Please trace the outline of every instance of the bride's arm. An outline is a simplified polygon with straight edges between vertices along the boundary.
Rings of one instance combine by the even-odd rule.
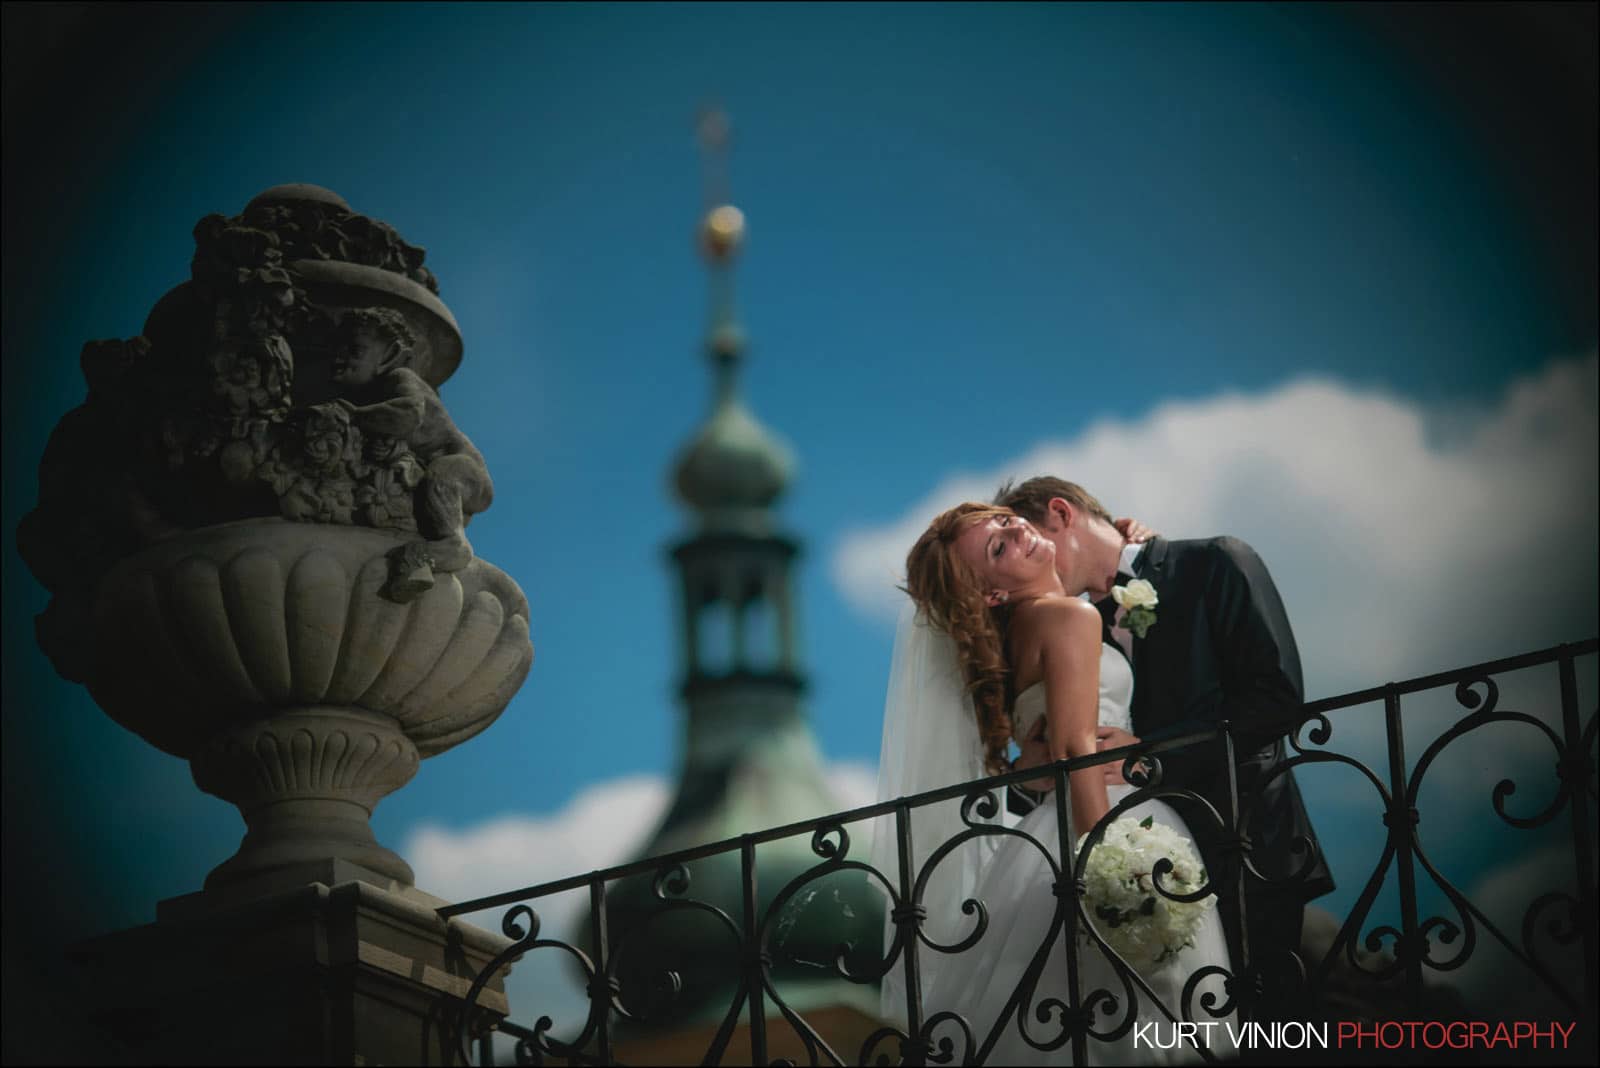
[[[1099,669],[1102,626],[1100,614],[1092,605],[1073,597],[1036,602],[1038,610],[1031,622],[1039,627],[1040,664],[1046,689],[1047,740],[1052,761],[1094,755],[1098,750]],[[1069,784],[1069,799],[1075,834],[1086,833],[1109,809],[1104,770],[1098,766],[1071,773]]]

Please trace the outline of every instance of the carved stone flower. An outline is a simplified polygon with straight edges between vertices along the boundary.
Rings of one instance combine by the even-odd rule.
[[[352,422],[348,408],[335,403],[317,405],[307,409],[302,426],[301,452],[305,460],[307,470],[324,476],[357,473],[361,452],[360,432]]]
[[[415,530],[413,491],[425,472],[413,455],[401,445],[403,450],[393,461],[372,468],[365,482],[356,490],[357,520],[372,527]]]
[[[295,521],[348,524],[352,522],[355,505],[355,485],[347,479],[339,478],[320,479],[310,476],[302,476],[295,480],[280,498],[280,511],[285,518]]]

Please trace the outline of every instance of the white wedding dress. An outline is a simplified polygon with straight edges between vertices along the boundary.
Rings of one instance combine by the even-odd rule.
[[[973,1054],[982,1047],[1050,930],[1055,908],[1052,867],[1034,845],[1013,837],[1003,837],[983,865],[974,896],[986,906],[989,927],[980,940],[964,952],[946,957],[923,990],[924,1020],[941,1011],[958,1011],[973,1029]],[[1183,1020],[1182,990],[1193,970],[1210,964],[1228,968],[1228,949],[1217,909],[1208,910],[1192,946],[1167,962],[1140,974],[1172,1016],[1166,1014],[1130,979],[1123,979],[1095,943],[1081,946],[1079,996],[1085,1000],[1102,987],[1118,999],[1114,1014],[1102,1003],[1092,1028],[1102,1032],[1114,1031],[1126,1015],[1130,988],[1136,1003],[1136,1015],[1145,1039],[1136,1042],[1135,1027],[1110,1042],[1088,1036],[1089,1064],[1150,1064],[1191,1063],[1201,1059],[1192,1048],[1156,1048],[1174,1041],[1173,1019]],[[1035,1013],[1049,1000],[1070,1001],[1064,930],[1059,933],[1028,1004],[1027,1032],[1039,1044],[1054,1045],[1064,1031],[1057,1010],[1042,1023]],[[1131,729],[1132,671],[1121,653],[1107,644],[1101,654],[1099,724]],[[1044,1052],[1024,1039],[1015,1010],[984,1062],[1010,1065],[1071,1064],[1071,1043]],[[1221,976],[1203,979],[1192,999],[1194,1021],[1216,1020],[1215,1026],[1198,1030],[1212,1054],[1224,1060],[1235,1054],[1224,1022],[1238,1023],[1235,1017],[1214,1018],[1201,1007],[1201,994],[1213,992],[1219,1005],[1225,1002]],[[1059,844],[1056,802],[1051,795],[1015,826],[1057,856]],[[1015,737],[1027,738],[1045,712],[1045,689],[1040,683],[1019,694],[1012,714]],[[1139,820],[1148,816],[1190,838],[1186,825],[1173,808],[1159,801],[1145,801],[1122,815]],[[1108,791],[1113,806],[1134,790],[1132,786],[1115,786]],[[957,1031],[947,1023],[936,1036],[953,1036]],[[960,934],[971,930],[974,922],[967,919]]]

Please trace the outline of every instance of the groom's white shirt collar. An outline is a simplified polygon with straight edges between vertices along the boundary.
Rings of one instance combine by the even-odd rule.
[[[1132,578],[1134,574],[1134,566],[1139,556],[1150,543],[1131,543],[1124,546],[1119,559],[1117,578]],[[1092,603],[1093,599],[1088,590],[1078,595],[1081,600]]]

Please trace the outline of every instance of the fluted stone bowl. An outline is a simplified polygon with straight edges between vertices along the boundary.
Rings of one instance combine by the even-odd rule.
[[[338,855],[409,884],[410,867],[373,840],[365,820],[378,799],[410,780],[421,758],[442,752],[482,731],[499,716],[528,673],[532,658],[526,598],[508,575],[479,559],[456,573],[438,573],[433,588],[405,605],[379,595],[388,577],[387,552],[404,542],[400,535],[371,529],[260,519],[203,528],[150,546],[121,562],[101,581],[94,606],[90,693],[111,717],[162,750],[190,761],[197,785],[240,806],[250,830],[240,854],[213,874],[207,885],[270,868]]]

